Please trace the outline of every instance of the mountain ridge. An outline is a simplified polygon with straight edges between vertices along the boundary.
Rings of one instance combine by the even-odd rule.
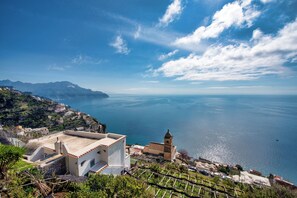
[[[79,85],[72,83],[68,81],[62,81],[43,83],[33,83],[17,81],[12,81],[7,79],[5,80],[0,80],[0,86],[9,86],[13,87],[13,88],[23,92],[31,92],[32,94],[48,98],[55,100],[66,99],[70,99],[84,97],[90,97],[105,98],[109,97],[106,93],[99,91],[94,91],[90,89],[80,87]]]

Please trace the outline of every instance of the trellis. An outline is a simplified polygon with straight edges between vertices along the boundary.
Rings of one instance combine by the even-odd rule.
[[[234,194],[229,194],[228,189],[223,185],[218,185],[214,183],[207,180],[199,179],[190,177],[190,175],[183,174],[181,173],[177,174],[173,173],[168,170],[165,171],[161,169],[160,171],[156,172],[152,170],[147,167],[139,167],[139,169],[133,176],[145,181],[149,184],[149,186],[153,185],[157,188],[159,188],[155,194],[156,197],[161,197],[163,198],[168,197],[172,197],[177,195],[173,193],[177,193],[185,197],[199,197],[206,196],[218,198],[223,197],[238,197],[237,189],[234,188],[232,189]],[[151,179],[154,174],[154,180]]]

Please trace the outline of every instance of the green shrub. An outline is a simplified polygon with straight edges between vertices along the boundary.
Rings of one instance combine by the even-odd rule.
[[[146,191],[147,186],[146,184],[135,179],[129,176],[119,176],[115,177],[111,175],[90,175],[88,179],[85,183],[77,185],[77,184],[72,185],[71,187],[74,192],[69,193],[69,197],[116,197],[121,198],[136,197],[145,198],[152,197],[151,191]]]
[[[4,145],[0,144],[0,177],[3,178],[4,178],[7,172],[15,163],[19,161],[22,156],[25,152],[25,149],[18,147],[8,145]]]

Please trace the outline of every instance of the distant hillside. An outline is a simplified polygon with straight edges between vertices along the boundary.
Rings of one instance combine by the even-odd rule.
[[[57,131],[69,129],[74,129],[81,128],[81,130],[94,131],[99,131],[99,129],[102,129],[102,125],[94,118],[84,113],[75,111],[68,106],[55,102],[51,100],[38,97],[26,94],[19,91],[7,89],[8,88],[0,88],[0,125],[3,125],[7,127],[12,127],[20,125],[24,127],[34,128],[47,127],[51,131]]]
[[[94,91],[80,87],[77,85],[67,81],[56,82],[44,83],[35,83],[37,84],[29,83],[25,83],[18,81],[14,82],[9,80],[0,80],[0,86],[10,86],[17,90],[24,92],[30,92],[34,95],[36,95],[56,100],[64,99],[68,99],[84,97],[108,98],[108,94],[98,91]]]

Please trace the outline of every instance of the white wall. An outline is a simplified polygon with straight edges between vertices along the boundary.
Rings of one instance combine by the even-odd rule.
[[[100,146],[99,149],[101,154],[100,157],[100,161],[102,161],[108,164],[108,147],[106,146]]]
[[[44,148],[42,147],[38,147],[32,154],[32,155],[28,157],[28,160],[35,162],[36,161],[43,158],[44,154]]]
[[[77,164],[79,171],[79,176],[83,176],[87,173],[89,172],[90,168],[91,168],[90,163],[92,159],[95,159],[95,164],[99,162],[101,157],[101,154],[96,153],[101,149],[97,148],[92,151],[84,155],[78,159],[78,164]],[[85,161],[83,165],[84,166],[81,166],[81,162],[82,162]]]
[[[83,176],[87,173],[89,172],[90,168],[91,168],[90,163],[92,159],[95,159],[95,164],[101,161],[105,162],[109,165],[108,170],[104,171],[113,174],[120,174],[121,170],[123,170],[125,166],[125,160],[126,158],[125,153],[126,139],[124,138],[108,147],[104,146],[100,146],[92,151],[82,156],[78,159],[72,158],[70,156],[68,161],[69,167],[69,172],[72,174],[79,176]],[[81,167],[81,162],[82,162],[85,161],[82,166]],[[100,151],[100,154],[98,154],[98,151]]]
[[[124,146],[125,148],[125,139],[124,139],[117,142],[110,146],[109,145],[108,152],[108,165],[111,166],[124,166],[125,151]]]
[[[128,169],[128,171],[131,167],[130,155],[127,154],[125,157],[125,169]]]
[[[71,174],[77,176],[79,176],[78,169],[78,159],[74,157],[68,156],[66,160],[66,166],[68,163],[68,170],[70,173]]]
[[[74,131],[68,130],[63,132],[65,133],[65,134],[78,136],[92,138],[99,139],[108,137],[107,136],[107,134],[97,133],[92,132],[78,131]]]
[[[44,153],[48,154],[52,154],[57,153],[53,150],[45,147],[43,147],[44,151]]]

